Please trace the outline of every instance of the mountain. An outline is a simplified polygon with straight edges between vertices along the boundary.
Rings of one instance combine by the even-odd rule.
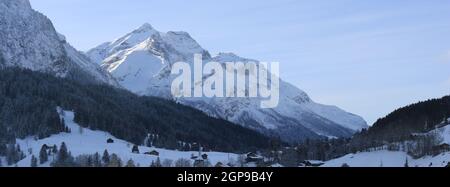
[[[0,67],[19,67],[42,72],[48,72],[60,77],[67,77],[85,82],[96,82],[117,85],[117,83],[113,77],[83,54],[75,49],[66,41],[65,37],[56,31],[51,21],[45,16],[37,11],[33,10],[28,0],[0,0]]]
[[[348,137],[357,131],[368,127],[366,123],[361,117],[344,111],[334,106],[328,106],[316,103],[303,91],[284,81],[280,82],[280,102],[278,107],[270,109],[260,109],[260,99],[252,98],[173,98],[171,92],[171,84],[175,77],[170,74],[172,65],[178,61],[188,62],[192,66],[195,53],[203,55],[203,62],[215,61],[220,63],[233,62],[253,62],[259,65],[259,61],[237,56],[232,53],[221,53],[212,57],[209,52],[202,48],[187,32],[159,32],[149,24],[144,25],[112,42],[102,44],[86,53],[92,60],[99,64],[116,78],[121,86],[137,94],[176,100],[181,103],[201,110],[212,116],[228,120],[246,127],[257,130],[269,135],[280,136],[283,140],[291,142],[303,141],[307,138],[336,137]]]

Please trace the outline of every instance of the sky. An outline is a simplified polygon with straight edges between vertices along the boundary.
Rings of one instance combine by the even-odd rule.
[[[419,101],[450,95],[450,1],[446,0],[395,0],[374,0],[370,1],[352,0],[215,0],[157,0],[31,0],[33,8],[47,15],[53,22],[58,31],[66,36],[68,41],[79,50],[85,51],[107,41],[111,41],[131,31],[144,23],[149,23],[156,29],[162,31],[187,31],[201,45],[213,54],[220,52],[233,52],[241,56],[267,62],[280,62],[282,78],[308,93],[313,100],[317,102],[337,106],[363,117],[371,124],[396,109]]]

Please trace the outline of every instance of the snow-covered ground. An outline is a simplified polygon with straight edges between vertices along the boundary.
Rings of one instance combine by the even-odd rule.
[[[418,159],[414,159],[405,152],[401,151],[393,151],[381,150],[383,151],[366,152],[362,152],[354,154],[349,154],[340,158],[332,160],[326,162],[322,167],[341,167],[345,163],[352,167],[381,167],[379,166],[388,167],[404,167],[407,159],[409,167],[442,167],[446,166],[449,161],[450,163],[450,152],[443,153],[433,157],[432,156],[428,156]],[[437,133],[441,138],[441,144],[450,144],[450,124],[445,125],[440,128],[431,131],[428,133]]]
[[[414,159],[410,156],[403,152],[398,152],[390,151],[382,150],[384,151],[364,152],[354,154],[350,154],[337,159],[331,160],[326,162],[322,167],[341,167],[344,163],[351,167],[404,167],[407,159],[408,161],[408,167],[445,167],[450,160],[450,152],[444,153],[434,157],[429,156],[418,159]]]
[[[198,156],[198,152],[186,152],[154,148],[139,146],[140,154],[135,154],[131,152],[133,144],[116,138],[110,134],[102,131],[95,131],[81,127],[73,121],[74,117],[74,113],[69,111],[60,112],[61,117],[64,118],[65,124],[71,129],[71,133],[62,133],[40,140],[36,140],[32,137],[25,139],[18,139],[17,142],[26,155],[26,158],[18,162],[17,166],[22,167],[29,167],[31,163],[31,159],[32,155],[39,156],[39,152],[43,144],[51,146],[55,145],[60,146],[62,142],[65,142],[69,150],[74,157],[85,154],[95,154],[97,151],[101,156],[106,148],[110,155],[114,153],[120,157],[124,163],[131,159],[137,164],[143,167],[146,167],[150,165],[152,161],[156,161],[157,157],[143,154],[143,153],[155,150],[159,152],[160,160],[170,159],[174,162],[181,158],[190,159],[193,154]],[[237,160],[238,155],[230,153],[210,152],[203,152],[207,154],[209,160],[214,166],[218,161],[227,164],[231,160]],[[50,161],[39,166],[46,167],[50,166]],[[110,138],[115,142],[109,145],[106,140]],[[33,154],[28,154],[30,149]]]

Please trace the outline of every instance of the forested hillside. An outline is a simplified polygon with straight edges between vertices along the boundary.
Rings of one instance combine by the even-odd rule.
[[[364,147],[381,145],[384,142],[389,142],[402,141],[410,138],[411,134],[426,132],[434,129],[450,117],[450,96],[446,96],[439,99],[433,99],[417,103],[398,109],[385,117],[378,120],[372,127],[357,134],[356,134],[352,140],[353,144],[359,144]]]
[[[140,97],[127,91],[104,85],[83,84],[67,79],[57,78],[48,74],[33,72],[28,70],[7,68],[0,71],[0,143],[1,147],[0,154],[5,151],[6,144],[13,143],[16,138],[24,138],[32,135],[40,139],[59,132],[70,131],[59,118],[56,110],[57,106],[75,112],[75,121],[81,125],[90,129],[107,131],[119,138],[141,145],[149,142],[158,147],[177,149],[193,149],[192,145],[201,144],[205,149],[230,152],[247,151],[266,148],[269,143],[269,138],[253,131],[223,120],[212,118],[197,110],[170,101],[149,97]],[[147,138],[151,134],[151,139]]]

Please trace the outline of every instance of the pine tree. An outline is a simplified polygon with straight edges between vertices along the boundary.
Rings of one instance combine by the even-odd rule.
[[[407,157],[405,163],[404,167],[409,167],[409,162]]]
[[[89,167],[93,167],[93,157],[90,155],[87,156],[86,166]]]
[[[12,165],[13,163],[14,151],[13,147],[9,144],[7,145],[6,156],[5,154],[6,158],[7,165]]]
[[[102,160],[105,166],[108,166],[110,161],[110,156],[107,150],[105,148],[104,154],[103,152]]]
[[[7,163],[9,166],[17,162],[18,160],[19,162],[18,157],[19,157],[18,154],[17,150],[15,146],[16,145],[11,144],[10,143],[7,147],[6,159]]]
[[[98,152],[96,152],[93,157],[93,167],[101,167],[101,163],[100,156]]]
[[[118,155],[114,154],[112,154],[110,158],[110,163],[109,161],[108,167],[122,167],[122,162],[120,158],[119,159]]]
[[[172,167],[173,163],[173,160],[168,159],[164,159],[162,163],[162,167]]]
[[[136,166],[133,160],[131,159],[127,161],[126,167],[136,167]]]
[[[58,150],[57,145],[53,145],[52,152],[54,154],[58,153]]]
[[[46,145],[43,145],[41,148],[39,155],[40,164],[43,164],[48,161],[48,156],[46,148]]]
[[[66,142],[62,142],[61,147],[60,145],[60,149],[58,153],[58,160],[63,161],[67,160],[69,157],[69,155],[67,147],[65,143]]]
[[[71,167],[75,166],[75,162],[74,159],[68,150],[67,146],[66,145],[63,141],[58,152],[56,160],[51,163],[51,166],[56,167]]]
[[[33,167],[37,167],[37,162],[38,162],[36,157],[33,155],[32,156],[31,161],[31,165],[29,166]]]
[[[155,167],[162,167],[162,166],[159,156],[156,160],[155,165]]]
[[[175,166],[176,167],[192,167],[192,164],[190,160],[188,159],[181,158],[177,160],[176,159]]]
[[[25,158],[25,155],[21,149],[19,144],[17,144],[16,149],[17,156],[16,158],[16,162],[17,162]]]

